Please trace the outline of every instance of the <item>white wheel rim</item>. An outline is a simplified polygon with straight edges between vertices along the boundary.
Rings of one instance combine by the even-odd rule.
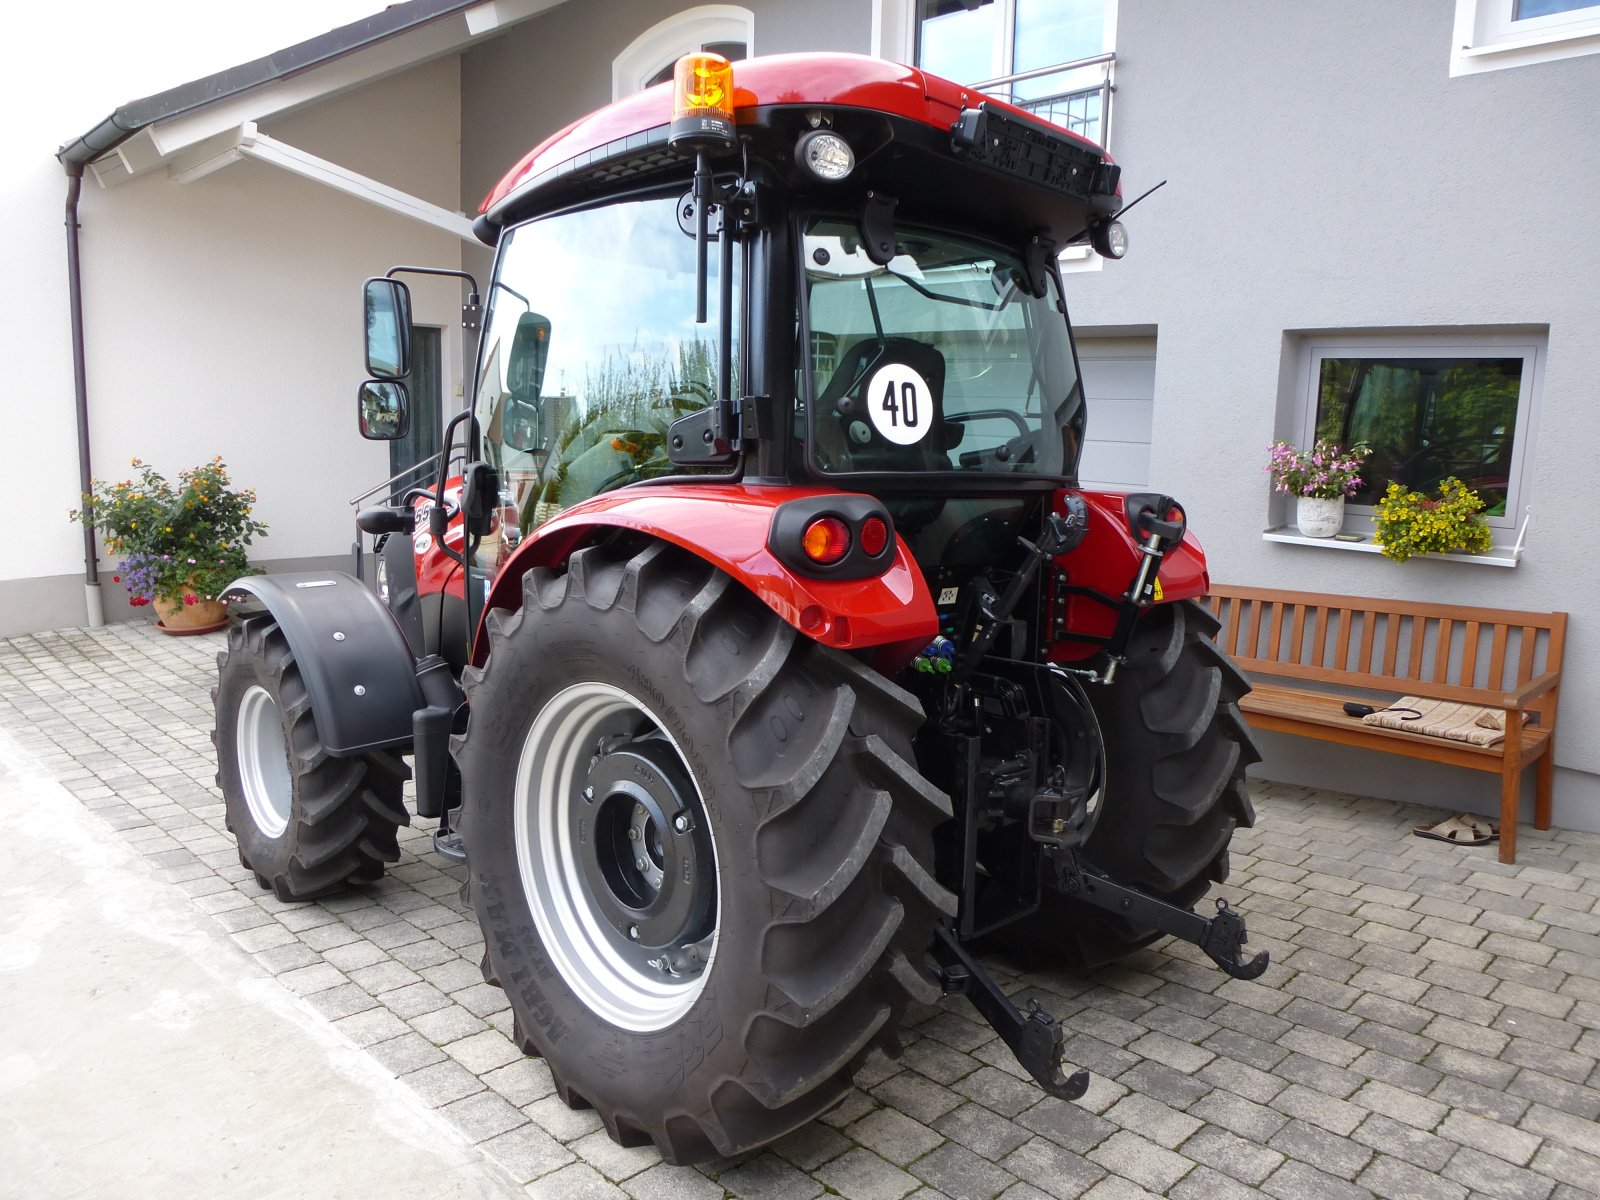
[[[648,739],[663,739],[671,748],[698,798],[699,788],[679,748],[650,709],[623,690],[607,684],[591,682],[572,685],[551,698],[535,718],[524,741],[516,776],[514,837],[521,882],[536,927],[547,953],[569,987],[591,1011],[614,1026],[641,1033],[664,1029],[688,1013],[705,988],[715,954],[722,896],[716,895],[709,949],[703,953],[704,967],[694,974],[675,975],[643,965],[643,952],[605,919],[580,868],[580,853],[593,853],[590,847],[577,845],[572,833],[573,821],[578,820],[596,747],[607,738],[625,735],[649,722]],[[710,837],[711,869],[716,872],[716,842]]]
[[[242,788],[250,818],[267,838],[276,839],[286,831],[291,811],[293,795],[292,778],[279,710],[269,693],[259,685],[252,685],[241,700],[236,722],[236,754]]]

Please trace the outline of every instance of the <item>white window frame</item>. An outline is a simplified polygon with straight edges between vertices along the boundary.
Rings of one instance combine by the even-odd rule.
[[[655,24],[638,36],[613,60],[613,100],[641,91],[652,77],[685,54],[695,52],[706,44],[720,42],[743,42],[750,57],[756,54],[753,11],[742,6],[725,4],[708,4],[688,8]]]
[[[1506,513],[1485,518],[1498,548],[1513,544],[1523,526],[1532,493],[1532,465],[1539,399],[1542,392],[1547,335],[1544,331],[1524,328],[1515,330],[1456,331],[1441,333],[1336,333],[1308,336],[1300,341],[1295,397],[1287,440],[1305,449],[1314,442],[1322,359],[1329,358],[1397,357],[1404,358],[1522,358],[1524,363],[1515,418],[1513,459],[1508,474]],[[1345,504],[1344,533],[1366,535],[1369,545],[1375,507]],[[1292,501],[1274,492],[1274,502],[1284,504],[1285,524],[1293,525]]]
[[[1600,53],[1600,3],[1543,17],[1512,20],[1515,0],[1457,0],[1449,69],[1452,77],[1558,60],[1575,56]]]

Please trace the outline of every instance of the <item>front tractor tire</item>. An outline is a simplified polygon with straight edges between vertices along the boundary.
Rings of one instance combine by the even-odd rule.
[[[397,828],[410,822],[401,791],[410,771],[398,756],[380,751],[353,758],[330,758],[318,735],[309,696],[288,641],[270,614],[258,614],[230,621],[227,650],[218,656],[219,680],[213,693],[218,776],[225,803],[227,824],[237,840],[241,864],[282,901],[304,901],[337,892],[350,883],[374,882],[398,856]]]
[[[937,1000],[924,966],[936,914],[953,912],[954,900],[932,877],[932,828],[950,817],[949,801],[914,769],[910,740],[923,715],[914,698],[851,658],[806,640],[729,577],[681,549],[656,542],[580,550],[562,572],[539,567],[525,577],[522,610],[491,613],[486,668],[466,673],[471,718],[455,749],[465,788],[461,829],[469,855],[470,897],[486,941],[485,977],[505,989],[523,1050],[544,1056],[566,1103],[596,1109],[612,1137],[624,1145],[650,1144],[678,1164],[738,1153],[770,1141],[820,1115],[846,1094],[853,1070],[875,1046],[896,1050],[896,1030],[908,999]]]
[[[1111,685],[1086,688],[1104,739],[1104,788],[1097,821],[1083,851],[1085,858],[1117,881],[1187,908],[1200,900],[1210,883],[1227,879],[1229,845],[1234,829],[1254,824],[1244,770],[1260,758],[1236,703],[1250,688],[1245,676],[1212,642],[1219,623],[1197,602],[1179,602],[1151,608],[1136,627],[1124,665]],[[1040,911],[1004,932],[1023,957],[1088,967],[1107,962],[1159,938],[1159,932],[1055,890],[1046,891]]]

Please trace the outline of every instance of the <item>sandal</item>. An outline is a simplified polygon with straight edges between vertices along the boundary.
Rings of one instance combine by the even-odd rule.
[[[1449,842],[1456,845],[1471,846],[1486,845],[1498,839],[1499,830],[1488,823],[1466,814],[1448,818],[1435,824],[1415,827],[1414,836]]]

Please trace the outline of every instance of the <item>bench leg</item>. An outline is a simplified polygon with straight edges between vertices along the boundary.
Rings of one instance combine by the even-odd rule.
[[[1499,862],[1512,865],[1515,860],[1517,831],[1520,803],[1520,772],[1516,771],[1513,760],[1509,760],[1503,765],[1502,776],[1499,851]]]
[[[1552,815],[1553,773],[1553,747],[1548,745],[1538,759],[1536,767],[1536,783],[1535,828],[1546,831],[1551,827]]]

